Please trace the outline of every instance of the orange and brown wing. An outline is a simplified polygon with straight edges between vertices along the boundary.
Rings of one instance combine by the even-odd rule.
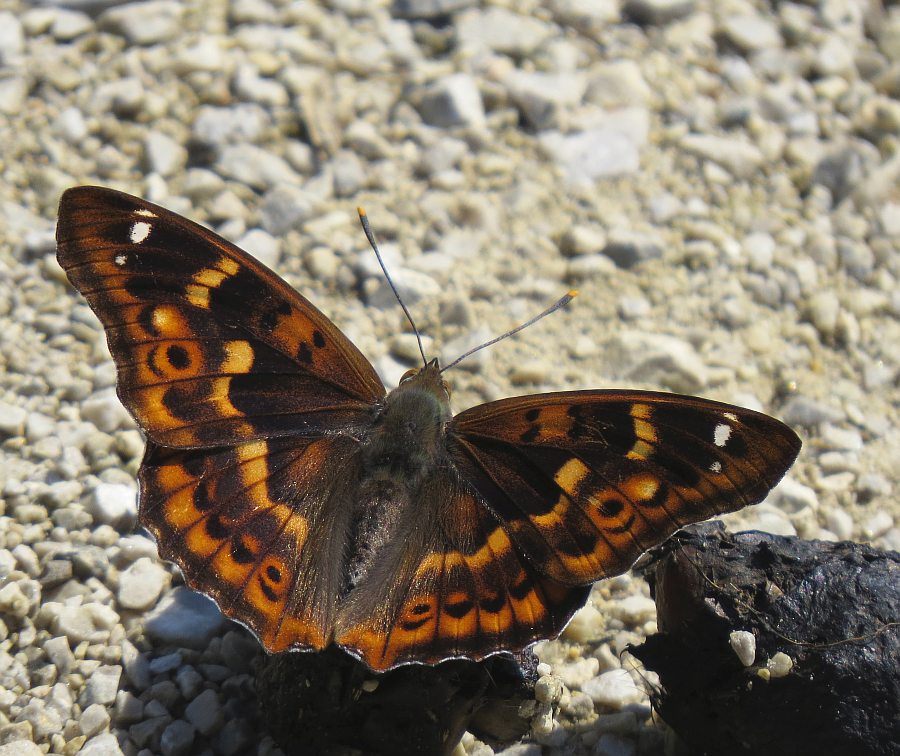
[[[213,598],[225,614],[248,626],[271,653],[297,647],[320,649],[329,644],[342,586],[345,543],[352,509],[346,504],[357,495],[358,457],[356,444],[345,437],[333,436],[309,441],[281,438],[251,441],[226,448],[196,450],[165,448],[149,442],[139,475],[141,487],[140,522],[156,537],[162,557],[178,561],[189,584]]]
[[[684,526],[761,501],[795,460],[801,446],[798,436],[780,421],[754,411],[699,398],[652,392],[610,390],[555,393],[501,400],[470,409],[452,419],[449,446],[462,477],[474,487],[524,554],[548,577],[570,584],[582,584],[622,573],[644,552]]]
[[[557,636],[577,609],[585,603],[590,587],[573,587],[544,576],[531,565],[476,494],[459,481],[454,474],[444,470],[425,484],[414,506],[406,508],[401,529],[406,537],[390,544],[364,580],[357,585],[342,604],[336,622],[335,642],[363,660],[374,671],[412,662],[436,663],[456,656],[478,660],[496,652],[520,650],[538,640]]]
[[[183,448],[210,447],[282,435],[313,434],[350,425],[385,393],[382,385],[370,363],[323,314],[262,264],[210,231],[167,210],[130,195],[98,187],[81,187],[65,191],[60,204],[57,235],[59,263],[105,326],[110,350],[118,368],[118,395],[152,441],[165,446]]]

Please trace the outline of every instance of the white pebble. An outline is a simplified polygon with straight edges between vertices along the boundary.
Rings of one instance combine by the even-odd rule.
[[[140,611],[144,611],[155,605],[159,597],[170,581],[170,575],[160,564],[146,557],[142,557],[121,573],[117,597],[121,607]]]
[[[137,516],[137,494],[135,489],[130,485],[115,483],[99,483],[92,492],[85,509],[93,516],[95,522],[111,525],[130,525]]]
[[[78,753],[78,756],[123,756],[123,752],[120,747],[116,736],[111,733],[104,733],[94,737],[87,742]]]
[[[756,651],[756,639],[752,632],[744,631],[735,631],[730,633],[729,639],[729,643],[743,666],[748,667],[752,665],[755,659]]]
[[[110,716],[106,707],[98,703],[94,703],[84,709],[79,720],[79,724],[82,734],[90,738],[107,729],[110,723]]]
[[[808,507],[818,509],[818,499],[814,490],[790,477],[785,477],[770,494],[768,500],[770,504],[789,514],[798,512]]]
[[[112,705],[115,701],[122,669],[119,665],[100,665],[91,675],[87,681],[80,697],[79,702],[85,709],[93,704]]]
[[[636,686],[629,673],[622,669],[608,671],[582,684],[582,691],[590,696],[595,704],[609,708],[619,710],[630,704],[636,704],[646,699],[646,694]]]
[[[205,648],[211,638],[220,631],[225,622],[225,618],[212,600],[183,586],[180,586],[165,594],[162,598],[145,618],[145,631],[159,643],[190,648]]]
[[[620,600],[610,603],[608,607],[608,613],[629,626],[637,626],[656,618],[656,605],[653,599],[642,595],[630,595]]]
[[[793,666],[793,661],[789,656],[782,652],[777,652],[768,661],[766,666],[772,678],[777,678],[786,676],[791,670]]]
[[[27,411],[17,406],[4,402],[0,402],[0,434],[7,436],[19,436],[23,435],[28,414]]]
[[[133,421],[115,394],[115,390],[110,388],[99,391],[81,403],[80,411],[83,419],[94,424],[99,430],[108,433],[121,428],[133,427]]]

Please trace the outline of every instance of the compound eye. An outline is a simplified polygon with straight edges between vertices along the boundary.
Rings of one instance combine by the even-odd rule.
[[[399,383],[401,384],[416,375],[420,372],[418,368],[413,368],[406,371],[401,377]]]

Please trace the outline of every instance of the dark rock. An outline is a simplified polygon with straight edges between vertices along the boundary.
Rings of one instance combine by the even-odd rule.
[[[489,743],[507,743],[523,737],[529,723],[517,715],[518,706],[531,697],[536,674],[536,659],[531,655],[497,655],[480,662],[456,659],[434,666],[408,665],[378,675],[338,648],[331,647],[320,653],[289,653],[265,657],[257,674],[257,690],[261,712],[269,731],[288,756],[304,754],[341,754],[352,753],[438,756],[451,753],[467,729]]]
[[[659,714],[696,754],[764,754],[774,756],[820,753],[832,756],[886,756],[900,753],[900,677],[896,661],[900,658],[900,554],[850,542],[833,543],[776,536],[758,532],[728,534],[718,522],[689,528],[649,554],[642,566],[657,603],[659,632],[630,652],[660,676],[661,686],[653,695]],[[729,646],[729,634],[737,629],[754,633],[757,656],[753,665],[745,668]],[[787,676],[766,678],[766,661],[780,651],[794,662]]]

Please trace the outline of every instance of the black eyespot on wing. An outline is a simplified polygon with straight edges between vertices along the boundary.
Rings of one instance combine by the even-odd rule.
[[[186,349],[180,345],[172,344],[167,347],[166,352],[166,356],[168,361],[171,366],[178,370],[183,370],[190,366],[190,358]]]

